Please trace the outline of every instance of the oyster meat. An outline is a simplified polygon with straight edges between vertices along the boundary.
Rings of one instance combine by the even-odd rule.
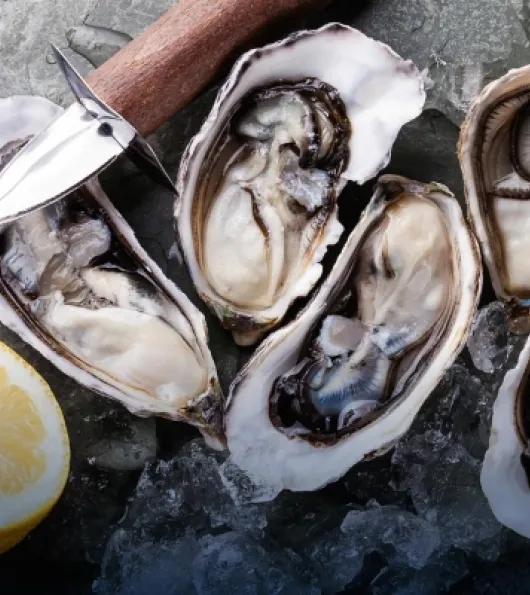
[[[322,274],[321,261],[329,245],[337,242],[344,228],[337,219],[337,198],[348,179],[361,183],[373,177],[388,162],[391,148],[399,129],[421,112],[425,97],[421,75],[411,62],[403,60],[388,47],[344,25],[332,24],[317,30],[298,33],[284,40],[245,54],[235,65],[202,128],[189,145],[182,159],[177,185],[180,196],[174,207],[183,254],[198,292],[239,344],[251,344],[280,322],[295,299],[308,294]]]
[[[481,269],[478,249],[457,202],[447,188],[437,184],[422,184],[389,174],[380,178],[374,195],[324,283],[296,320],[267,337],[232,385],[227,403],[226,420],[227,443],[235,462],[251,474],[290,490],[313,490],[339,478],[355,463],[385,452],[406,431],[426,398],[464,345],[481,289]]]
[[[163,273],[140,246],[131,229],[112,205],[95,179],[91,179],[79,190],[64,199],[20,217],[2,228],[0,236],[0,303],[1,321],[17,333],[64,372],[89,388],[120,401],[132,412],[141,415],[155,414],[196,424],[214,444],[220,432],[221,396],[215,367],[207,345],[207,332],[203,316]],[[20,147],[52,121],[61,109],[44,99],[32,97],[14,97],[0,101],[0,166],[5,166]]]
[[[499,79],[489,84],[475,100],[467,115],[460,134],[459,153],[470,217],[479,239],[495,292],[499,298],[507,303],[510,314],[510,325],[513,331],[522,334],[530,332],[530,185],[530,65],[511,71]],[[507,374],[500,389],[494,406],[489,448],[484,458],[481,476],[481,485],[493,512],[500,522],[525,536],[530,538],[530,462],[528,449],[530,434],[530,402],[527,383],[530,355],[530,340],[521,353],[516,367]]]
[[[462,126],[459,143],[459,155],[464,181],[470,219],[480,242],[483,254],[497,297],[514,306],[521,331],[529,332],[530,328],[530,318],[522,316],[530,299],[530,264],[526,255],[530,252],[530,65],[510,72],[486,87],[473,103]]]

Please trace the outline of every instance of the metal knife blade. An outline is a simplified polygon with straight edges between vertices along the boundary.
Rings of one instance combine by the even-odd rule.
[[[46,129],[27,143],[0,173],[0,223],[5,223],[33,210],[51,203],[67,195],[83,184],[86,180],[102,171],[120,155],[124,153],[144,172],[156,182],[175,193],[174,184],[149,145],[129,123],[96,96],[59,50],[53,46],[57,60],[77,100]]]

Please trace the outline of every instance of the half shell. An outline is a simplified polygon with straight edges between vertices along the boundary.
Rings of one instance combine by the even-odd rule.
[[[530,331],[530,85],[530,65],[512,71],[487,86],[475,100],[462,127],[459,145],[459,153],[470,217],[479,239],[495,292],[500,299],[506,302],[510,311],[510,325],[513,331],[524,334]],[[530,467],[528,451],[530,432],[530,408],[528,394],[528,378],[530,355],[530,341],[528,341],[514,369],[508,372],[499,391],[494,407],[489,447],[484,459],[481,476],[482,488],[496,517],[505,525],[525,536],[530,538]]]
[[[141,416],[159,415],[175,420],[187,421],[199,427],[215,443],[221,432],[221,396],[215,366],[207,345],[207,332],[204,318],[183,293],[168,279],[140,245],[132,230],[108,199],[96,179],[91,179],[80,189],[61,201],[25,215],[2,228],[0,235],[0,320],[61,370],[87,387],[122,403],[132,412]],[[0,167],[4,166],[29,139],[40,132],[61,113],[61,109],[45,99],[34,97],[13,97],[0,100]]]
[[[527,332],[530,328],[530,318],[526,323],[522,317],[530,297],[530,199],[530,65],[510,72],[485,87],[473,103],[462,126],[459,141],[459,155],[470,219],[479,241],[495,292],[500,299],[515,307],[514,314],[518,314],[520,331]]]
[[[227,403],[226,422],[227,443],[235,462],[252,475],[259,476],[279,487],[294,490],[314,490],[341,477],[352,465],[385,452],[407,431],[418,411],[464,345],[481,289],[481,269],[478,249],[457,202],[447,188],[437,184],[423,184],[395,176],[381,176],[372,199],[337,260],[331,273],[297,319],[266,338],[232,385]]]
[[[484,458],[481,474],[481,485],[493,512],[501,523],[524,536],[530,538],[530,401],[528,376],[530,371],[530,340],[527,341],[516,366],[506,374],[494,405],[489,447]]]
[[[348,179],[361,183],[375,176],[389,161],[391,147],[401,127],[421,112],[425,98],[422,77],[412,62],[403,60],[386,45],[369,38],[357,30],[338,24],[331,24],[317,30],[299,32],[279,42],[244,54],[234,66],[201,130],[187,147],[179,170],[177,187],[180,195],[175,208],[182,251],[198,292],[239,344],[252,344],[280,322],[295,299],[308,294],[322,274],[321,261],[329,245],[336,243],[343,230],[337,218],[337,198]]]

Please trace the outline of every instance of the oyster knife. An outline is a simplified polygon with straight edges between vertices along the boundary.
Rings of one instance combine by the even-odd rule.
[[[143,171],[159,184],[173,192],[175,188],[169,176],[149,145],[131,125],[95,95],[58,48],[52,46],[58,62],[77,101],[40,134],[29,141],[0,174],[0,222],[6,222],[65,196],[83,184],[86,180],[102,171],[120,155],[124,153]]]
[[[59,50],[54,47],[55,56],[77,100],[47,128],[27,143],[0,173],[0,223],[7,222],[65,196],[102,171],[122,154],[126,154],[140,169],[165,188],[175,193],[174,184],[155,154],[142,135],[150,134],[214,80],[235,51],[247,47],[255,35],[262,33],[265,27],[302,10],[326,4],[326,0],[262,0],[252,3],[252,9],[242,0],[179,0],[179,2],[143,33],[90,75],[85,82]]]

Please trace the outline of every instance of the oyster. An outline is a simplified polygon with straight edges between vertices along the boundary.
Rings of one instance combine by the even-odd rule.
[[[475,100],[467,115],[460,134],[459,153],[470,217],[479,239],[495,292],[499,298],[506,302],[510,311],[510,325],[513,331],[522,334],[530,333],[530,261],[528,257],[530,250],[530,65],[511,71],[499,79],[489,84]],[[489,447],[483,462],[481,484],[493,512],[500,522],[525,536],[530,538],[530,462],[528,449],[530,434],[530,401],[528,395],[527,379],[530,368],[530,339],[522,352],[516,367],[507,374],[499,391],[494,407]]]
[[[506,526],[524,536],[530,539],[530,399],[528,378],[530,370],[530,338],[519,356],[518,364],[506,374],[494,405],[489,447],[484,458],[481,474],[481,482],[482,488],[497,519]]]
[[[513,330],[530,331],[530,318],[527,314],[530,297],[530,264],[527,258],[530,248],[530,65],[510,72],[487,86],[473,103],[462,126],[459,142],[459,155],[470,219],[482,249],[496,295],[513,307]]]
[[[344,25],[332,24],[315,31],[303,31],[279,42],[247,53],[238,60],[199,133],[188,146],[181,163],[177,185],[180,196],[174,208],[182,250],[197,291],[240,345],[250,345],[279,323],[294,300],[308,294],[322,274],[321,261],[329,245],[336,243],[344,229],[337,217],[337,199],[347,180],[361,183],[369,179],[388,163],[391,147],[401,126],[421,113],[425,97],[421,75],[411,61],[405,61],[386,46]]]
[[[80,189],[61,201],[24,215],[2,228],[0,236],[0,320],[64,372],[91,389],[122,402],[131,412],[144,416],[153,414],[194,423],[215,443],[220,429],[220,393],[215,366],[207,345],[207,333],[203,316],[162,272],[141,247],[129,226],[112,205],[95,179],[91,179]],[[0,100],[0,167],[5,166],[19,148],[48,125],[60,112],[60,108],[44,99],[33,97],[13,97]]]
[[[482,282],[479,251],[455,198],[443,185],[418,183],[396,176],[381,176],[371,200],[324,283],[296,320],[266,338],[232,385],[227,402],[225,426],[228,446],[236,463],[252,475],[259,475],[274,485],[293,490],[313,490],[339,478],[357,462],[386,452],[407,430],[426,398],[464,345],[480,292]]]

